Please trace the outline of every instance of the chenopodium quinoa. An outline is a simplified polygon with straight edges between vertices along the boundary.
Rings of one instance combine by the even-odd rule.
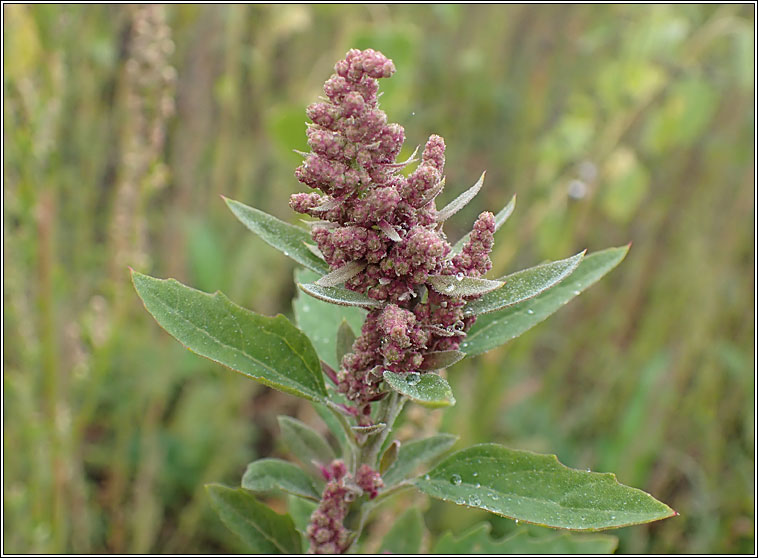
[[[602,277],[623,259],[629,246],[549,262],[496,280],[483,278],[490,269],[494,233],[513,211],[515,198],[500,213],[481,212],[468,235],[451,247],[441,225],[480,191],[484,177],[441,210],[434,203],[444,186],[445,142],[439,135],[430,136],[420,156],[397,162],[405,137],[403,126],[389,122],[378,104],[378,81],[395,73],[394,63],[377,50],[350,50],[324,85],[325,99],[307,107],[309,152],[294,176],[314,191],[291,196],[291,209],[310,216],[310,233],[234,200],[225,200],[238,219],[263,239],[321,277],[299,287],[320,301],[368,310],[357,339],[347,322],[321,324],[341,352],[336,371],[303,333],[282,316],[268,318],[238,307],[219,293],[210,296],[170,280],[159,280],[133,272],[134,283],[148,310],[165,329],[192,350],[274,388],[311,400],[340,443],[339,456],[322,436],[294,418],[279,417],[285,441],[306,469],[272,458],[250,463],[239,489],[208,485],[211,500],[223,521],[255,551],[267,553],[341,553],[357,549],[370,513],[381,500],[412,486],[433,497],[534,524],[557,528],[593,531],[649,522],[675,515],[674,511],[644,492],[619,484],[613,475],[570,469],[552,457],[485,443],[458,451],[429,470],[427,466],[448,451],[456,438],[442,434],[401,444],[390,435],[406,401],[434,407],[450,406],[455,402],[450,386],[438,372],[467,356],[483,353],[525,332]],[[476,528],[457,541],[451,533],[441,536],[432,551],[455,553],[462,543],[498,552],[518,549],[520,532],[502,541],[490,541],[487,529]],[[289,493],[297,527],[290,516],[277,514],[254,496],[274,490]],[[593,551],[613,551],[614,538],[584,540],[573,534],[573,545],[603,543]],[[401,549],[391,543],[383,549],[411,553],[421,551],[421,537],[406,537],[410,542]],[[537,552],[551,552],[550,542],[542,541]],[[405,515],[392,531],[408,529]],[[404,168],[419,163],[406,176]]]

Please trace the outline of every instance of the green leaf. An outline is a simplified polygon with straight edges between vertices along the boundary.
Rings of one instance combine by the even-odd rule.
[[[313,242],[310,235],[309,231],[282,221],[262,211],[231,199],[225,198],[223,199],[234,214],[246,227],[259,236],[270,245],[304,266],[322,275],[329,273],[330,269],[328,264],[310,251],[305,245]]]
[[[490,523],[481,523],[468,530],[458,538],[447,532],[436,542],[432,554],[524,554],[528,555],[535,554],[552,555],[559,554],[613,554],[619,541],[615,536],[598,534],[592,535],[582,535],[570,532],[566,532],[544,536],[530,536],[526,529],[520,529],[511,535],[498,540],[493,540],[490,535],[491,527]]]
[[[464,207],[474,198],[481,188],[485,179],[486,171],[484,171],[476,183],[439,211],[437,215],[437,221],[441,222],[445,221]]]
[[[430,373],[420,374],[413,372],[406,374],[398,374],[384,370],[383,377],[386,383],[394,390],[425,406],[433,408],[455,405],[455,400],[450,387],[446,380],[436,374]]]
[[[511,215],[515,207],[516,195],[514,195],[505,207],[495,215],[495,231],[497,231],[507,220]],[[451,257],[461,252],[465,243],[470,239],[471,232],[469,232],[456,242],[451,251]]]
[[[386,449],[382,455],[380,460],[379,473],[382,475],[384,475],[390,467],[390,466],[394,464],[397,459],[399,450],[401,444],[398,440],[394,440]]]
[[[293,309],[298,327],[302,329],[310,339],[320,359],[327,363],[335,370],[340,366],[336,359],[336,340],[338,328],[343,320],[347,320],[354,332],[360,332],[366,316],[366,311],[357,307],[340,306],[317,300],[299,291],[293,302]],[[295,282],[300,283],[313,283],[319,276],[311,271],[298,268],[295,272]]]
[[[459,349],[468,355],[482,354],[519,336],[546,318],[597,281],[616,266],[625,256],[630,246],[611,248],[591,254],[583,259],[575,271],[559,285],[531,299],[490,314],[479,316]]]
[[[160,280],[132,271],[133,283],[146,308],[161,326],[190,350],[276,389],[315,401],[325,400],[326,391],[318,357],[308,338],[282,315],[271,318],[254,313],[233,303],[219,291],[212,295],[185,286],[173,279]]]
[[[308,537],[306,532],[310,517],[317,507],[317,503],[291,495],[289,495],[287,500],[288,506],[288,511],[293,520],[295,527],[301,534],[303,541],[303,547],[307,548],[309,544]]]
[[[352,278],[365,269],[367,265],[366,262],[356,261],[351,261],[323,276],[318,279],[315,284],[322,287],[335,287]]]
[[[426,464],[437,458],[449,450],[457,440],[458,436],[442,433],[401,445],[398,450],[398,454],[396,459],[383,476],[385,484],[389,487],[414,475],[422,464]]]
[[[425,529],[423,517],[418,508],[409,508],[399,517],[390,530],[383,539],[380,547],[379,554],[411,555],[420,553]]]
[[[427,281],[436,292],[452,297],[464,297],[482,295],[486,293],[502,287],[504,283],[501,281],[495,281],[481,278],[447,275],[428,276]]]
[[[465,354],[456,350],[448,350],[446,351],[437,351],[426,353],[425,352],[423,361],[420,367],[421,370],[438,370],[452,365],[465,358]]]
[[[241,484],[243,488],[255,492],[265,492],[278,489],[291,494],[316,501],[320,500],[321,491],[310,477],[301,469],[295,465],[284,460],[272,458],[267,458],[250,463],[243,476]]]
[[[344,429],[335,415],[334,412],[324,405],[316,403],[312,404],[317,413],[335,437],[339,444],[339,448],[346,448],[348,443],[348,439]]]
[[[319,475],[319,469],[313,462],[323,465],[329,465],[336,457],[334,451],[325,439],[308,425],[296,419],[286,416],[277,417],[280,427],[284,444],[307,468]]]
[[[337,363],[341,363],[344,356],[351,352],[353,343],[355,342],[356,336],[346,319],[343,319],[337,331],[336,352]]]
[[[543,526],[576,530],[600,530],[650,522],[674,516],[675,512],[643,491],[622,485],[612,473],[595,473],[568,468],[560,463],[555,456],[509,449],[495,444],[481,444],[459,451],[446,459],[422,478],[415,479],[414,484],[423,492],[435,498],[489,511],[502,516]]]
[[[302,552],[301,540],[290,516],[278,514],[259,501],[252,495],[241,488],[234,489],[215,484],[210,484],[205,486],[211,499],[212,505],[225,525],[251,547],[255,553],[264,554],[298,554]]]
[[[354,306],[362,308],[374,308],[383,306],[381,302],[370,298],[360,293],[341,287],[336,287],[322,286],[315,283],[310,283],[300,284],[299,282],[298,286],[302,291],[317,299],[328,303],[346,306]]]
[[[464,313],[468,315],[477,315],[493,312],[533,298],[543,292],[557,285],[576,270],[586,251],[584,251],[567,259],[546,263],[514,273],[500,279],[506,283],[503,287],[485,294],[479,299],[468,302],[464,308]]]

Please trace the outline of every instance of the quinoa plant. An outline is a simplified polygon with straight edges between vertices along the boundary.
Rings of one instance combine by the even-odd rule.
[[[307,107],[309,152],[294,176],[311,191],[291,196],[291,209],[308,217],[308,232],[234,200],[224,199],[237,218],[252,231],[304,267],[296,275],[302,293],[294,303],[298,328],[282,315],[266,317],[237,306],[220,293],[205,294],[170,279],[160,280],[132,271],[133,282],[146,307],[162,327],[191,350],[266,385],[310,401],[334,435],[334,445],[305,424],[290,417],[278,417],[284,442],[302,466],[274,458],[250,463],[238,488],[208,485],[209,496],[223,522],[259,553],[338,553],[361,550],[361,536],[378,504],[406,489],[416,489],[432,497],[528,523],[575,531],[595,531],[649,522],[676,515],[674,511],[644,492],[619,484],[613,474],[569,469],[552,456],[517,450],[491,443],[472,446],[441,459],[455,444],[455,436],[439,434],[402,443],[392,437],[395,424],[405,404],[442,407],[456,404],[443,370],[466,357],[481,354],[524,333],[601,278],[625,257],[628,246],[572,256],[495,279],[487,278],[495,233],[514,210],[515,197],[497,214],[482,212],[467,235],[451,245],[442,229],[445,222],[477,194],[485,176],[441,210],[434,201],[444,188],[445,141],[432,134],[421,152],[402,162],[396,161],[405,140],[404,128],[388,121],[378,104],[378,81],[395,73],[393,62],[377,51],[350,50],[324,85],[324,99]],[[542,539],[520,530],[505,540],[492,541],[486,527],[479,526],[459,537],[448,533],[437,539],[432,552],[520,552],[613,551],[612,539],[561,536]],[[394,525],[382,549],[406,553],[419,553],[424,522],[417,510],[410,509]],[[289,494],[290,514],[277,514],[256,496],[273,491]]]

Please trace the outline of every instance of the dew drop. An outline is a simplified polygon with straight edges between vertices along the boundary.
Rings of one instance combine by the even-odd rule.
[[[464,505],[466,503],[464,498],[457,498],[456,501],[457,504],[460,505]]]
[[[611,520],[615,520],[616,518],[616,517],[614,514],[612,517],[611,515]]]
[[[283,254],[288,257],[289,257],[289,253],[285,251],[284,250]]]
[[[474,477],[478,477],[478,472],[473,472],[472,475]]]
[[[420,382],[421,378],[420,374],[415,372],[411,372],[406,376],[405,380],[407,384],[412,385],[416,385]]]
[[[580,293],[580,291],[578,290],[574,290],[573,293],[575,295],[579,295]]]
[[[498,495],[494,493],[490,493],[489,495],[492,500],[495,501],[499,500],[499,496]]]
[[[481,489],[481,484],[477,482],[475,485],[475,488],[479,489],[480,487]]]
[[[458,474],[454,474],[450,477],[450,481],[452,485],[458,486],[462,483],[462,479],[460,475]]]
[[[481,500],[479,497],[475,496],[471,496],[469,499],[469,505],[472,506],[480,506],[481,504]]]
[[[450,285],[444,289],[446,290],[444,291],[448,292],[452,292],[454,289],[454,285]]]
[[[462,272],[458,272],[455,276],[456,280],[460,282],[464,278],[464,274]]]
[[[527,309],[527,314],[532,315],[534,314],[534,310],[532,309]]]
[[[517,518],[515,521],[516,526],[517,525],[519,525],[519,521]]]
[[[591,472],[591,470],[592,469],[588,468],[587,467],[586,472]]]
[[[430,476],[427,472],[427,474],[425,474],[423,478],[427,481],[430,480]]]

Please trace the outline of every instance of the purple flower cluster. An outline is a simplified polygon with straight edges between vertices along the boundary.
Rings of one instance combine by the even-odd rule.
[[[387,122],[386,114],[377,107],[378,79],[392,76],[395,65],[380,52],[352,50],[335,65],[335,72],[323,86],[327,100],[308,106],[307,113],[312,122],[307,132],[311,152],[294,173],[299,181],[319,192],[294,194],[289,203],[294,210],[319,219],[312,229],[312,237],[332,270],[357,260],[366,266],[345,282],[345,287],[386,304],[369,313],[358,338],[337,373],[337,388],[355,405],[350,408],[361,424],[371,424],[371,402],[383,398],[382,371],[405,373],[419,370],[427,352],[457,349],[474,318],[463,316],[464,299],[435,292],[428,283],[430,276],[445,275],[480,277],[492,267],[489,258],[495,225],[492,213],[481,213],[467,242],[460,253],[451,257],[451,247],[441,229],[435,199],[444,186],[445,143],[441,137],[432,134],[425,146],[418,167],[406,177],[400,172],[408,163],[395,162],[405,138],[402,126]]]
[[[344,463],[340,460],[335,460],[327,467],[321,469],[327,484],[322,494],[321,502],[311,516],[307,531],[310,542],[309,552],[315,554],[336,554],[343,553],[349,546],[349,531],[344,527],[343,523],[351,502],[363,494],[367,494],[371,500],[378,494],[378,490],[384,486],[379,473],[364,464],[360,467],[354,477],[348,472]]]

